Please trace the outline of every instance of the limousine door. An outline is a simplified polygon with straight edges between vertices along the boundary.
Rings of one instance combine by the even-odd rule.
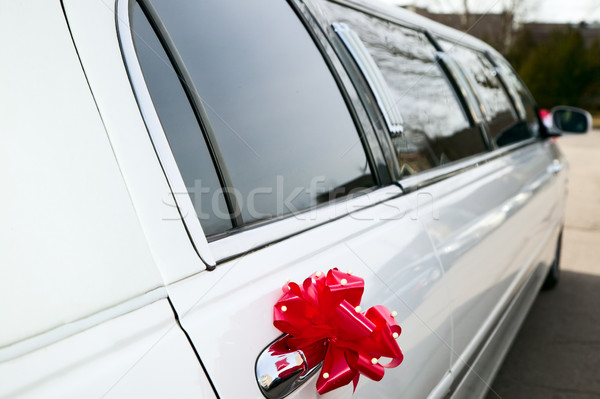
[[[426,222],[427,228],[442,262],[449,283],[454,325],[453,351],[455,364],[454,370],[459,371],[471,364],[478,349],[506,308],[510,300],[538,267],[547,267],[552,260],[550,248],[555,243],[557,228],[557,199],[551,183],[552,175],[547,171],[551,163],[543,144],[536,142],[442,181],[427,187],[440,214],[440,219]]]
[[[335,267],[365,279],[365,291],[362,302],[363,310],[380,303],[397,312],[396,318],[402,329],[398,342],[404,354],[404,361],[398,368],[388,369],[380,384],[362,377],[353,397],[426,397],[447,372],[450,362],[450,312],[443,271],[432,249],[429,238],[416,214],[417,194],[389,199],[400,192],[393,187],[383,189],[372,198],[373,205],[261,249],[219,264],[215,271],[196,275],[170,286],[169,295],[184,328],[189,335],[220,397],[260,397],[259,384],[264,383],[266,392],[270,386],[260,377],[276,379],[277,375],[267,373],[268,369],[255,369],[257,358],[281,333],[273,327],[273,306],[282,294],[282,286],[289,280],[300,283],[313,273]],[[269,229],[278,229],[277,223],[266,228],[211,244],[215,254],[223,254],[233,241],[252,243]],[[316,398],[316,375],[290,397]],[[331,392],[328,397],[348,397],[353,387]],[[319,209],[318,218],[332,209]],[[385,202],[375,205],[379,199]]]
[[[538,139],[538,120],[531,104],[516,96],[512,97],[507,93],[516,93],[508,79],[503,79],[484,53],[449,40],[437,39],[442,49],[459,63],[478,101],[476,109],[481,110],[493,152],[476,167],[429,187],[443,217],[427,226],[445,269],[451,289],[454,326],[454,349],[460,357],[455,369],[464,368],[464,362],[472,362],[477,347],[481,345],[516,293],[536,270],[541,276],[552,260],[562,216],[562,200],[556,195],[555,158],[552,154],[552,143]],[[539,288],[540,280],[534,285]]]
[[[273,308],[287,280],[300,283],[315,272],[335,268],[365,279],[365,290],[361,305],[363,309],[382,304],[393,312],[403,331],[397,340],[405,356],[402,365],[388,370],[380,384],[362,376],[356,390],[355,397],[426,397],[447,372],[450,362],[451,329],[449,299],[441,266],[421,221],[416,216],[417,194],[405,195],[397,184],[382,183],[376,139],[359,137],[359,122],[366,122],[352,86],[344,98],[329,66],[295,11],[287,2],[240,1],[222,8],[222,2],[156,1],[117,1],[120,43],[130,76],[113,69],[110,75],[132,83],[154,145],[172,189],[173,196],[139,195],[146,180],[135,177],[139,170],[124,161],[123,168],[130,181],[136,206],[164,201],[162,208],[181,212],[181,219],[166,218],[157,223],[157,216],[140,210],[140,218],[166,283],[170,301],[217,394],[222,398],[263,397],[263,390],[270,388],[264,373],[257,369],[257,359],[282,333],[273,326]],[[220,207],[224,196],[213,196],[217,207],[185,207],[203,194],[184,178],[191,169],[202,174],[204,184],[230,178],[236,188],[265,188],[263,178],[281,175],[273,191],[265,190],[236,198],[242,214],[231,213],[207,222],[198,218]],[[100,110],[116,112],[110,94],[100,80],[111,53],[102,58],[88,36],[75,36],[93,91],[98,95]],[[114,16],[103,12],[105,4],[98,1],[94,7],[69,6],[67,10],[101,31],[114,22]],[[285,205],[288,193],[278,202],[278,191],[301,188],[298,198],[314,202],[294,213],[279,212],[269,220],[267,205]],[[323,182],[315,181],[320,190],[314,198],[303,194],[312,187],[296,185],[297,179],[316,167],[323,168]],[[211,124],[220,151],[214,163],[197,120]],[[329,201],[325,183],[336,188],[359,183],[368,189]],[[315,398],[318,372],[310,378],[302,377],[303,384],[290,397]],[[186,245],[165,233],[165,225],[191,236]],[[164,45],[181,44],[177,57],[165,53]],[[187,72],[170,67],[174,57],[187,63]],[[194,40],[181,40],[186,29],[206,29],[193,35]],[[162,19],[164,32],[149,23],[148,17]],[[352,384],[329,394],[350,396]],[[203,7],[192,14],[174,12],[188,7]],[[198,133],[178,142],[176,135],[182,132]],[[206,106],[200,118],[189,105]],[[116,148],[123,155],[123,148],[136,149],[126,142]],[[198,267],[198,254],[206,263],[206,271]],[[262,215],[251,212],[250,198]],[[203,51],[190,50],[187,46],[203,45]],[[200,98],[189,92],[194,82]],[[216,41],[230,40],[229,45],[215,46]],[[222,79],[211,79],[210,73],[223,74]],[[157,31],[170,38],[159,42]],[[207,63],[195,72],[195,62]],[[253,220],[251,225],[241,226],[244,220]],[[136,131],[127,130],[128,141]],[[194,80],[181,86],[187,76]],[[333,54],[323,41],[324,51]],[[237,67],[239,74],[228,74]]]

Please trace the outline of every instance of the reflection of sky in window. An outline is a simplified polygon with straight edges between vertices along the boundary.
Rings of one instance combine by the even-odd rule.
[[[526,120],[532,131],[537,131],[539,126],[535,109],[535,102],[520,79],[506,61],[494,57],[495,62],[500,67],[502,76],[509,80],[509,84],[516,90],[518,96],[516,97],[525,113],[526,114],[521,116]]]
[[[435,49],[422,34],[358,12],[345,12],[332,4],[327,4],[335,11],[337,20],[346,23],[357,32],[382,72],[394,96],[394,100],[404,119],[406,136],[417,135],[425,135],[431,138],[453,136],[456,132],[468,127],[468,123],[449,85],[439,68],[434,62]]]
[[[440,39],[440,43],[446,52],[456,58],[469,77],[475,84],[479,97],[485,108],[488,120],[492,120],[500,114],[511,110],[511,105],[500,83],[497,78],[493,73],[494,68],[485,57],[485,56],[467,48],[453,44]]]

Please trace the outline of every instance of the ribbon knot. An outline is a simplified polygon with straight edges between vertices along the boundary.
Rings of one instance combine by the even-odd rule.
[[[322,370],[317,381],[317,392],[323,394],[352,382],[355,390],[361,374],[378,382],[383,378],[385,368],[397,367],[403,361],[403,355],[396,341],[402,330],[388,309],[384,305],[373,306],[363,313],[359,307],[364,290],[364,280],[360,278],[333,268],[325,274],[315,273],[305,280],[301,286],[292,282],[286,284],[283,288],[284,293],[274,306],[274,326],[291,337],[286,341],[290,349],[303,351],[307,356],[310,369],[323,360]],[[391,358],[387,364],[379,364],[380,357]]]

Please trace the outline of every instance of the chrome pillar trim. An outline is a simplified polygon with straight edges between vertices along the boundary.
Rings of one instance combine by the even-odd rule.
[[[403,119],[388,85],[384,77],[367,49],[356,33],[344,23],[335,23],[331,26],[346,47],[356,62],[372,90],[374,94],[389,131],[394,137],[403,134]]]
[[[209,270],[217,265],[209,249],[207,240],[203,231],[184,182],[168,142],[144,79],[143,73],[137,57],[133,41],[133,32],[130,26],[130,0],[117,0],[116,15],[117,32],[126,69],[137,101],[152,142],[170,187],[172,197],[193,245],[196,251]]]

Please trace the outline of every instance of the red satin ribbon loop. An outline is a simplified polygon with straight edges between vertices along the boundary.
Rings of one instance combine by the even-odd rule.
[[[290,282],[283,287],[284,293],[274,307],[274,326],[291,337],[286,342],[290,350],[302,350],[307,356],[308,367],[313,368],[323,359],[323,366],[317,382],[317,391],[322,394],[352,382],[356,388],[360,374],[378,382],[382,379],[386,368],[396,367],[403,361],[403,355],[396,341],[401,329],[385,306],[380,305],[372,307],[363,313],[358,307],[364,291],[364,279],[333,268],[325,275],[320,273],[314,274],[305,280],[301,286]],[[378,363],[381,356],[392,359],[386,364]]]

